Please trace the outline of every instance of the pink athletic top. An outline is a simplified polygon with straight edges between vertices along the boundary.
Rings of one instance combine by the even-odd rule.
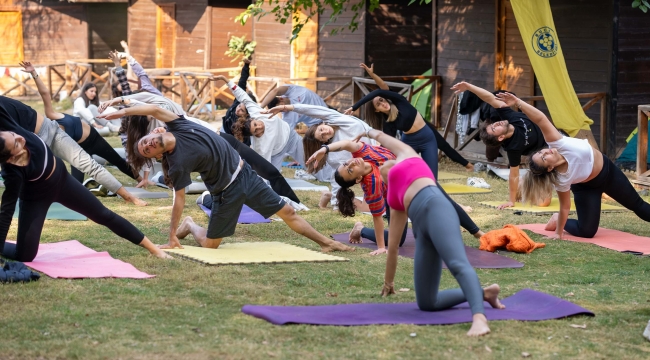
[[[388,182],[387,201],[390,208],[400,211],[405,211],[404,200],[405,193],[410,185],[416,180],[422,178],[429,178],[435,181],[435,178],[429,166],[419,157],[414,157],[400,162],[391,168],[388,175]]]

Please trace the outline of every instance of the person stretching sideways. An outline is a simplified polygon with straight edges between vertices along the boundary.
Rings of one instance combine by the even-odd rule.
[[[107,119],[136,115],[153,117],[167,124],[167,130],[158,127],[155,132],[138,136],[129,130],[127,142],[129,149],[129,161],[136,170],[153,158],[162,158],[165,180],[174,190],[173,206],[170,227],[169,243],[163,248],[182,248],[179,239],[191,234],[201,246],[209,248],[218,248],[223,238],[234,234],[238,218],[244,203],[266,218],[276,213],[293,230],[319,244],[323,252],[336,251],[353,251],[350,247],[330,239],[317,232],[269,187],[256,174],[231,146],[215,132],[203,126],[187,120],[171,112],[153,105],[144,105],[123,109],[111,114],[101,115]],[[212,212],[207,230],[197,225],[188,215],[178,227],[185,203],[185,187],[191,184],[191,172],[199,172],[213,199]],[[130,121],[147,121],[142,117],[134,117]]]
[[[48,210],[55,201],[72,210],[86,216],[94,222],[107,227],[117,235],[145,248],[153,255],[160,258],[172,258],[158,248],[131,223],[108,209],[80,183],[69,174],[62,160],[56,157],[42,139],[17,124],[4,107],[0,105],[0,119],[6,131],[0,131],[0,160],[1,172],[6,188],[2,195],[0,206],[0,254],[10,259],[26,262],[32,261],[37,256],[42,230]],[[18,198],[21,202],[18,218],[17,240],[15,244],[5,242]]]
[[[498,206],[498,210],[514,206],[516,201],[520,183],[519,170],[522,155],[528,155],[537,150],[546,146],[542,132],[538,126],[534,123],[523,113],[514,111],[504,103],[496,98],[494,94],[484,89],[465,82],[456,83],[451,89],[457,94],[467,91],[471,91],[493,108],[490,110],[496,112],[499,118],[504,120],[491,123],[484,122],[480,128],[480,137],[487,146],[500,146],[507,152],[510,172],[508,180],[509,184],[509,201]],[[549,206],[551,199],[550,194],[537,206]]]
[[[411,147],[394,138],[376,130],[370,130],[367,134],[363,134],[378,141],[396,155],[396,160],[386,161],[380,170],[383,178],[388,184],[387,201],[392,210],[392,217],[389,227],[389,242],[384,285],[382,291],[382,297],[394,294],[394,279],[397,266],[400,238],[410,216],[416,241],[416,249],[414,261],[414,281],[417,305],[421,311],[437,311],[447,309],[467,301],[473,315],[473,321],[467,336],[481,336],[490,332],[487,319],[484,314],[483,301],[487,301],[493,308],[500,309],[506,308],[498,299],[499,285],[494,284],[482,289],[477,274],[468,261],[459,227],[459,219],[451,203],[437,185],[431,169]],[[460,285],[460,289],[439,290],[443,261],[448,265],[449,269]]]
[[[556,233],[551,238],[562,239],[565,230],[571,235],[587,238],[593,238],[598,230],[601,208],[601,196],[605,193],[645,221],[650,222],[650,205],[641,198],[625,175],[600,151],[591,147],[587,140],[564,137],[541,111],[508,93],[499,93],[496,97],[508,106],[515,106],[520,109],[535,123],[539,126],[549,147],[533,153],[529,158],[530,172],[524,176],[523,187],[523,196],[526,201],[535,204],[554,187],[558,195],[560,206],[560,212],[553,214],[545,229]],[[570,191],[573,190],[577,219],[568,219],[571,204]]]

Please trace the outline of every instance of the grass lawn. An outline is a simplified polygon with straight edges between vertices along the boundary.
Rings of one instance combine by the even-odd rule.
[[[26,284],[7,284],[0,287],[0,358],[99,358],[190,359],[377,358],[384,359],[445,358],[462,359],[485,358],[520,358],[523,351],[535,358],[598,358],[641,359],[650,357],[650,345],[640,334],[650,318],[650,259],[623,254],[591,245],[544,239],[533,233],[533,240],[545,242],[547,246],[528,255],[507,254],[526,265],[523,269],[476,270],[482,284],[500,283],[504,298],[527,287],[570,300],[596,313],[596,317],[582,317],[540,322],[491,321],[492,333],[479,339],[465,337],[470,324],[447,326],[385,326],[339,327],[291,325],[277,326],[240,313],[244,304],[301,305],[372,302],[414,302],[412,259],[400,258],[395,288],[411,288],[385,299],[379,296],[383,282],[385,256],[369,257],[369,250],[358,249],[353,253],[334,254],[350,258],[350,262],[231,266],[208,266],[182,259],[162,261],[90,221],[47,221],[44,225],[42,243],[75,239],[98,251],[104,251],[157,277],[145,280],[111,279],[62,280],[43,277],[37,282]],[[150,200],[147,208],[130,207],[118,198],[103,198],[104,204],[131,221],[156,243],[166,243],[172,199]],[[510,223],[546,222],[547,216],[521,215],[479,206],[478,201],[507,199],[507,185],[504,181],[489,177],[494,193],[453,197],[460,203],[473,206],[472,217],[485,232]],[[356,220],[372,225],[371,216],[342,217],[330,210],[318,210],[318,193],[299,192],[299,196],[312,211],[300,213],[323,235],[349,231]],[[295,234],[282,222],[268,224],[238,225],[236,234],[225,242],[280,241],[316,250],[317,245]],[[631,213],[602,214],[601,226],[650,237],[650,226]],[[194,195],[188,197],[184,215],[190,215],[203,225],[208,220],[195,204]],[[444,271],[442,289],[458,286],[449,272]],[[444,161],[440,169],[465,174],[459,166]],[[136,182],[110,169],[126,186],[134,186]],[[479,242],[464,231],[465,244],[477,247]],[[8,238],[16,238],[16,224],[14,220]],[[572,328],[571,324],[586,324],[586,329]],[[118,137],[110,137],[110,142],[118,147]],[[194,245],[190,235],[182,244]]]

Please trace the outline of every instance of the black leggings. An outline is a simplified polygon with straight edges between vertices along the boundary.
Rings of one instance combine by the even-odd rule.
[[[361,231],[361,237],[362,237],[371,241],[377,243],[377,241],[374,230],[373,228],[364,227]],[[401,247],[405,241],[407,233],[408,225],[408,221],[402,234],[399,246]],[[388,245],[388,229],[384,229],[384,241],[386,248]],[[390,223],[390,208],[386,203],[386,215],[389,225]]]
[[[138,179],[138,174],[135,174],[132,169],[127,163],[113,148],[103,137],[99,135],[95,129],[91,126],[89,136],[82,142],[78,145],[90,155],[97,155],[103,158],[110,163],[118,167],[119,170],[128,176],[134,179]],[[71,173],[73,177],[80,182],[83,182],[85,174],[74,167],[71,167]]]
[[[224,139],[238,152],[242,159],[246,161],[257,174],[270,182],[272,188],[279,196],[284,196],[297,203],[301,203],[299,199],[280,172],[269,162],[245,144],[239,141],[233,136],[223,132],[218,134]]]
[[[117,235],[139,245],[144,238],[144,234],[128,221],[108,209],[91,193],[67,173],[64,163],[56,157],[56,168],[48,180],[34,182],[25,182],[21,194],[18,222],[17,243],[5,243],[2,255],[13,260],[28,262],[33,260],[37,254],[42,231],[47,212],[53,202],[58,202],[70,209],[86,216],[94,222],[107,227]]]
[[[428,125],[432,128],[434,135],[436,139],[438,149],[440,150],[448,157],[453,161],[460,164],[460,165],[465,166],[470,162],[459,154],[433,126],[431,123],[427,122]]]
[[[650,222],[650,204],[646,203],[638,194],[622,171],[617,167],[603,154],[603,167],[600,173],[590,181],[571,185],[571,189],[574,195],[576,210],[578,219],[568,219],[564,228],[569,234],[580,237],[589,238],[593,238],[598,230],[601,208],[601,201],[602,193],[606,194],[628,209],[633,211],[638,217],[647,222]]]

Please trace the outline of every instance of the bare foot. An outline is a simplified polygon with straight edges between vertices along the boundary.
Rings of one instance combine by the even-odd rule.
[[[322,209],[326,209],[332,197],[332,193],[328,191],[324,191],[321,193],[321,197],[319,203],[319,207]]]
[[[493,308],[498,309],[503,309],[506,307],[499,300],[498,296],[500,292],[500,288],[498,284],[493,284],[483,289],[484,293],[484,301],[487,301]]]
[[[352,243],[362,243],[361,235],[361,231],[363,228],[363,223],[359,222],[356,222],[352,230],[349,235],[349,242]]]
[[[461,204],[457,204],[467,213],[471,213],[473,210],[473,208],[469,206],[465,206]]]
[[[557,227],[557,223],[559,215],[558,213],[554,213],[549,220],[545,227],[545,230],[550,231],[555,231]]]
[[[481,230],[480,229],[477,233],[473,234],[474,237],[478,239],[480,239],[485,233]]]
[[[468,336],[472,337],[476,337],[488,334],[490,331],[487,319],[484,314],[473,314],[473,320],[472,325],[470,329],[467,334]]]
[[[136,206],[147,206],[148,204],[148,203],[134,196],[133,196],[129,199],[124,201],[133,203]]]
[[[189,233],[190,235],[191,225],[194,223],[192,218],[189,216],[185,217],[179,226],[176,231],[176,234],[179,239],[184,239]]]
[[[175,259],[164,251],[160,250],[158,252],[150,254],[153,255],[155,257],[162,259]]]
[[[321,250],[322,252],[343,251],[352,251],[356,250],[352,247],[350,247],[339,242],[335,241],[332,240],[331,242],[325,245],[321,245]]]

